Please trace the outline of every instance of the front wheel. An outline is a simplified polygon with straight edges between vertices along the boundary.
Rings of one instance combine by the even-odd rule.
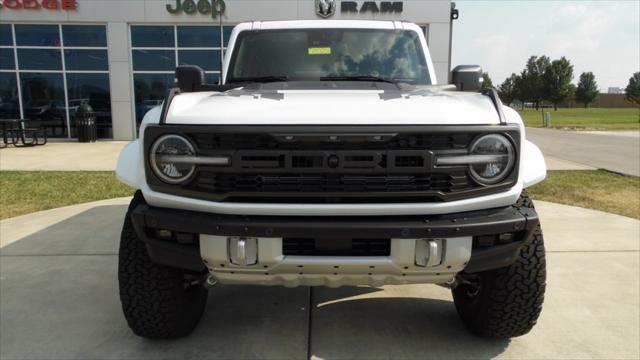
[[[539,224],[534,231],[530,242],[522,248],[516,262],[506,267],[482,272],[475,274],[462,274],[463,282],[452,291],[455,305],[459,315],[471,332],[482,337],[501,338],[508,338],[520,336],[529,332],[536,323],[542,309],[546,283],[546,265],[544,244],[542,231]],[[533,202],[524,191],[516,206],[533,208]]]
[[[125,218],[120,244],[118,273],[120,297],[124,314],[129,326],[135,334],[145,338],[162,339],[177,338],[187,335],[195,328],[203,313],[207,298],[207,290],[195,280],[197,274],[191,274],[182,270],[153,263],[148,254],[144,242],[138,238],[133,228],[130,217],[131,211],[138,205],[145,202],[139,190],[134,196]]]

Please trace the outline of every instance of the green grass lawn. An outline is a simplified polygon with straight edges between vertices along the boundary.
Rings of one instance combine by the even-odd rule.
[[[0,218],[7,218],[38,211],[74,204],[132,195],[135,190],[117,181],[114,172],[47,172],[1,171],[0,176]],[[550,171],[545,181],[528,190],[535,200],[542,200],[583,207],[614,213],[640,219],[640,178],[620,175],[600,170],[595,171]]]
[[[107,171],[99,172],[35,171],[1,171],[0,176],[0,219],[7,218],[38,211],[75,204],[132,195],[135,190],[117,181],[114,172]]]
[[[543,123],[543,111],[551,113],[553,128],[564,128],[590,130],[640,130],[640,108],[562,108],[555,111],[547,108],[542,111],[533,109],[518,110],[525,122],[526,126],[535,127],[542,127]]]
[[[529,192],[534,200],[541,200],[576,206],[603,211],[640,219],[640,177],[626,176],[613,173],[604,170],[584,171],[577,170],[573,171],[549,171],[545,181],[530,188]]]

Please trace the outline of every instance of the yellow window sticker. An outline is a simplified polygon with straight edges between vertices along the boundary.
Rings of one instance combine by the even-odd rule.
[[[331,53],[331,48],[329,47],[309,47],[308,50],[308,54],[311,55],[330,55]]]

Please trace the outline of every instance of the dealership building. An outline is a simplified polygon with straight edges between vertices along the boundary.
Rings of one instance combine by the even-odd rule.
[[[217,82],[220,76],[222,58],[233,26],[241,22],[263,20],[326,19],[402,20],[417,23],[424,29],[439,82],[446,82],[450,68],[451,22],[457,16],[450,0],[358,1],[305,0],[0,0],[0,118],[34,119],[47,129],[49,136],[65,138],[75,137],[74,113],[84,103],[91,105],[97,115],[98,136],[105,139],[130,140],[136,137],[139,124],[146,111],[161,103],[168,88],[173,86],[175,66],[183,64],[195,64],[205,69],[208,82]]]

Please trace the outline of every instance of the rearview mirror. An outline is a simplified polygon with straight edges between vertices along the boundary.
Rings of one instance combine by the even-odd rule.
[[[452,70],[452,80],[454,85],[461,91],[480,91],[482,84],[482,68],[478,65],[459,65]]]
[[[205,73],[203,69],[198,66],[192,65],[186,65],[177,67],[175,71],[175,75],[177,80],[177,84],[181,92],[191,92],[200,91],[200,90],[205,82]]]

